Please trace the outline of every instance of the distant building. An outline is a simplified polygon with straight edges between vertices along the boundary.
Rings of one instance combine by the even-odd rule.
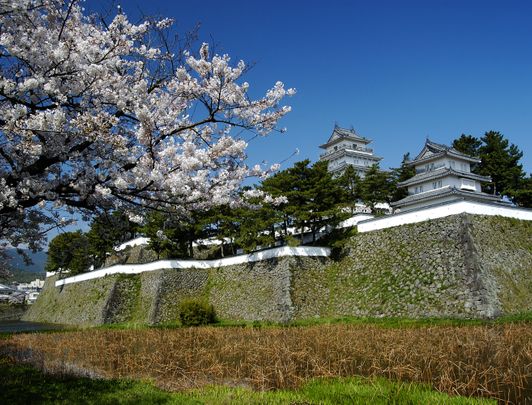
[[[374,155],[373,149],[367,147],[372,141],[357,134],[354,129],[346,129],[335,126],[328,142],[320,146],[326,152],[320,155],[320,160],[324,161],[328,161],[328,167],[329,171],[336,175],[340,175],[348,165],[352,165],[360,176],[364,177],[366,173],[373,164],[377,164],[382,158]]]
[[[26,296],[26,301],[28,304],[32,304],[36,302],[37,299],[40,294],[40,293],[36,291],[31,291],[33,292],[29,292]]]
[[[6,294],[10,293],[14,291],[14,289],[6,285],[2,284],[0,284],[0,294]]]
[[[481,183],[491,182],[491,177],[473,174],[470,167],[471,163],[480,163],[479,159],[470,156],[448,146],[432,142],[427,139],[423,149],[414,160],[409,163],[415,167],[416,174],[411,178],[398,184],[399,187],[408,187],[408,197],[392,203],[392,207],[400,209],[401,211],[421,208],[430,205],[457,200],[469,200],[502,204],[501,197],[481,192]]]
[[[28,283],[19,283],[17,286],[17,290],[22,291],[40,291],[44,286],[44,280],[36,279]]]
[[[24,303],[25,299],[25,294],[14,289],[6,285],[0,284],[0,303],[20,304]]]

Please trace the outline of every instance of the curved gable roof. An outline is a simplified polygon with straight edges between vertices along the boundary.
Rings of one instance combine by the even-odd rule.
[[[338,126],[335,126],[331,135],[326,143],[320,146],[320,148],[325,148],[333,144],[343,140],[347,140],[359,142],[366,144],[370,144],[371,140],[361,136],[357,134],[354,129],[348,129],[342,128]]]
[[[439,157],[442,157],[446,155],[476,163],[481,161],[478,159],[470,156],[459,151],[452,147],[451,147],[431,141],[427,138],[424,146],[420,153],[408,164],[412,165],[424,161]]]

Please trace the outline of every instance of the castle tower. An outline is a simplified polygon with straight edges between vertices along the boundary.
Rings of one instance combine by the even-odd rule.
[[[348,165],[353,166],[359,175],[363,178],[371,166],[379,162],[383,158],[374,155],[373,149],[367,147],[372,141],[357,134],[354,129],[344,129],[336,125],[327,143],[320,146],[326,152],[320,155],[320,160],[324,160],[329,162],[328,167],[329,171],[336,175],[340,175]]]
[[[408,196],[391,204],[393,208],[397,208],[402,211],[422,208],[426,206],[458,200],[472,200],[496,203],[502,203],[500,196],[490,195],[481,191],[481,183],[491,181],[490,177],[471,173],[470,163],[480,163],[480,159],[474,158],[451,147],[433,142],[427,139],[423,149],[414,160],[409,163],[415,167],[416,174],[408,180],[398,183],[398,187],[408,187]]]

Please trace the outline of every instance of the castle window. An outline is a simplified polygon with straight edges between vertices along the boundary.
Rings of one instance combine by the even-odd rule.
[[[476,191],[475,182],[471,180],[466,179],[462,179],[461,189],[471,190],[472,191]]]
[[[440,180],[436,181],[432,183],[433,189],[441,188],[442,186],[442,182],[443,181]]]

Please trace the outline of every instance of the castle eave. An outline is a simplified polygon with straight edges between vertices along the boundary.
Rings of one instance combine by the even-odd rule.
[[[343,136],[345,137],[338,138],[331,140],[326,143],[319,146],[320,148],[325,149],[326,149],[334,145],[343,141],[347,141],[361,143],[366,144],[366,145],[372,142],[372,140],[364,138],[349,136]]]
[[[469,156],[456,152],[452,150],[444,150],[446,151],[437,152],[430,155],[426,157],[419,157],[407,163],[410,166],[414,166],[426,163],[446,156],[452,157],[463,161],[467,161],[471,163],[480,163],[480,159]]]
[[[410,165],[426,162],[446,155],[462,160],[464,160],[475,163],[479,163],[480,160],[472,157],[459,151],[452,147],[448,147],[448,146],[431,141],[427,139],[424,146],[422,150],[416,157],[413,161],[409,162]],[[426,153],[430,153],[427,157],[423,157]]]
[[[465,199],[485,201],[495,203],[508,204],[503,202],[501,197],[484,193],[470,191],[458,189],[454,187],[444,187],[442,188],[421,193],[410,195],[400,200],[389,204],[393,207],[404,207],[426,201],[430,201],[449,196],[454,196]]]
[[[373,160],[378,161],[382,160],[383,158],[375,155],[371,152],[349,149],[341,149],[333,152],[320,155],[320,160],[329,160],[343,157],[344,156],[350,156],[366,158]]]
[[[417,174],[413,177],[402,182],[397,183],[397,187],[403,187],[417,184],[436,179],[442,178],[448,176],[463,178],[480,181],[481,182],[490,182],[491,178],[488,176],[482,176],[474,173],[457,171],[448,167],[443,169],[438,169],[431,171],[419,174]]]

